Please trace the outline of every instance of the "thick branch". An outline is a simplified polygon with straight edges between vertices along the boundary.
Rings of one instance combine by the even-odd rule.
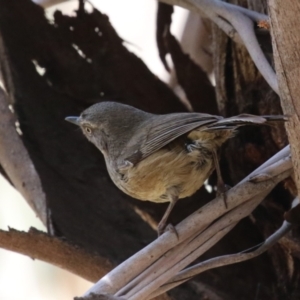
[[[29,256],[34,259],[38,259],[56,266],[71,272],[89,281],[95,282],[96,281],[107,273],[112,267],[111,263],[106,259],[97,255],[93,255],[85,251],[58,238],[52,237],[41,231],[31,228],[28,233],[11,229],[7,231],[0,230],[0,247],[12,251]]]
[[[75,274],[91,282],[95,282],[112,269],[112,265],[106,258],[86,252],[85,250],[64,241],[58,238],[50,236],[45,233],[32,228],[28,232],[24,232],[11,229],[7,231],[0,230],[0,248],[12,251],[46,262]],[[76,298],[79,299],[122,299],[117,297],[106,298],[100,295],[95,295],[94,297],[82,298]],[[154,299],[156,300],[170,300],[167,294],[161,294]]]

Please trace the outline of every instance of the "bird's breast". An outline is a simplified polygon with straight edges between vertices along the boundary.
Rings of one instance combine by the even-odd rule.
[[[131,168],[122,173],[115,170],[109,172],[112,179],[117,186],[124,192],[137,199],[143,200],[147,200],[155,202],[165,202],[170,201],[170,192],[176,193],[179,198],[184,198],[192,195],[202,186],[204,182],[210,175],[214,168],[212,158],[209,152],[202,149],[197,149],[192,151],[188,151],[186,143],[180,142],[170,143],[170,144],[149,156]]]

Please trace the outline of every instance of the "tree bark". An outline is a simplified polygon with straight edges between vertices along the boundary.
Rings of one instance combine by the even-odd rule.
[[[273,0],[268,1],[271,20],[272,46],[273,44],[275,66],[280,88],[280,96],[282,108],[284,113],[290,116],[290,122],[288,122],[286,127],[290,143],[294,168],[295,180],[299,196],[300,186],[300,140],[299,136],[300,120],[300,98],[299,100],[300,90],[299,80],[300,76],[300,35],[299,31],[300,25],[300,20],[299,16],[300,12],[300,5],[299,1],[286,0],[283,4]]]

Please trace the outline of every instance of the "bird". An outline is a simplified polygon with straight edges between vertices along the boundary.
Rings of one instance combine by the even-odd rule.
[[[131,197],[141,200],[150,201],[158,203],[169,202],[167,209],[158,225],[158,235],[162,234],[166,229],[169,216],[178,200],[192,195],[200,188],[215,169],[217,174],[217,189],[221,194],[225,192],[226,188],[220,171],[218,153],[222,144],[234,136],[237,128],[241,126],[253,124],[255,125],[268,124],[275,121],[286,121],[287,117],[280,115],[269,115],[259,116],[248,114],[241,114],[237,116],[226,118],[220,116],[194,112],[184,112],[164,114],[159,115],[150,113],[125,104],[111,101],[103,101],[86,108],[79,116],[69,116],[64,119],[79,126],[87,139],[91,142],[102,152],[110,178],[119,189]]]

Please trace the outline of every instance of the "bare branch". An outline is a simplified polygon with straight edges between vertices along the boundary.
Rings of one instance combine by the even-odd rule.
[[[293,224],[284,221],[281,227],[273,234],[263,243],[258,247],[254,247],[256,250],[249,252],[247,250],[236,254],[222,256],[213,258],[200,263],[195,265],[180,272],[173,278],[167,283],[157,290],[157,291],[150,295],[148,299],[152,299],[158,295],[167,291],[173,288],[199,274],[207,270],[219,267],[236,263],[248,260],[260,255],[266,251],[270,248],[282,238],[285,234],[291,230]],[[252,250],[253,248],[249,249]]]
[[[109,295],[101,295],[91,294],[90,296],[84,297],[75,297],[74,300],[125,300],[125,298],[122,298]]]
[[[47,211],[46,198],[42,188],[41,182],[39,176],[19,135],[16,130],[16,119],[12,112],[9,109],[9,102],[7,101],[7,97],[4,91],[0,87],[0,163],[12,182],[16,188],[22,195],[33,210],[46,227],[47,221]]]
[[[112,267],[111,263],[108,260],[97,255],[90,254],[74,245],[72,245],[58,238],[50,236],[45,233],[32,228],[28,232],[24,232],[11,229],[7,231],[0,230],[0,247],[12,251],[29,256],[34,259],[38,259],[69,271],[87,280],[94,282],[96,281],[108,272]]]
[[[241,44],[243,43],[239,35],[230,23],[227,22],[222,19],[217,17],[213,15],[208,16],[203,10],[199,8],[188,0],[160,0],[160,2],[163,2],[172,5],[176,5],[198,13],[201,17],[206,18],[208,17],[221,29],[231,38],[236,42]]]
[[[253,21],[266,21],[269,19],[266,15],[258,13],[257,12],[218,0],[161,0],[163,2],[184,7],[190,10],[196,11],[202,15],[209,18],[212,21],[230,37],[237,42],[243,43],[247,49],[256,66],[273,90],[277,93],[279,93],[276,75],[273,69],[267,60],[257,40],[254,29],[255,25]]]

